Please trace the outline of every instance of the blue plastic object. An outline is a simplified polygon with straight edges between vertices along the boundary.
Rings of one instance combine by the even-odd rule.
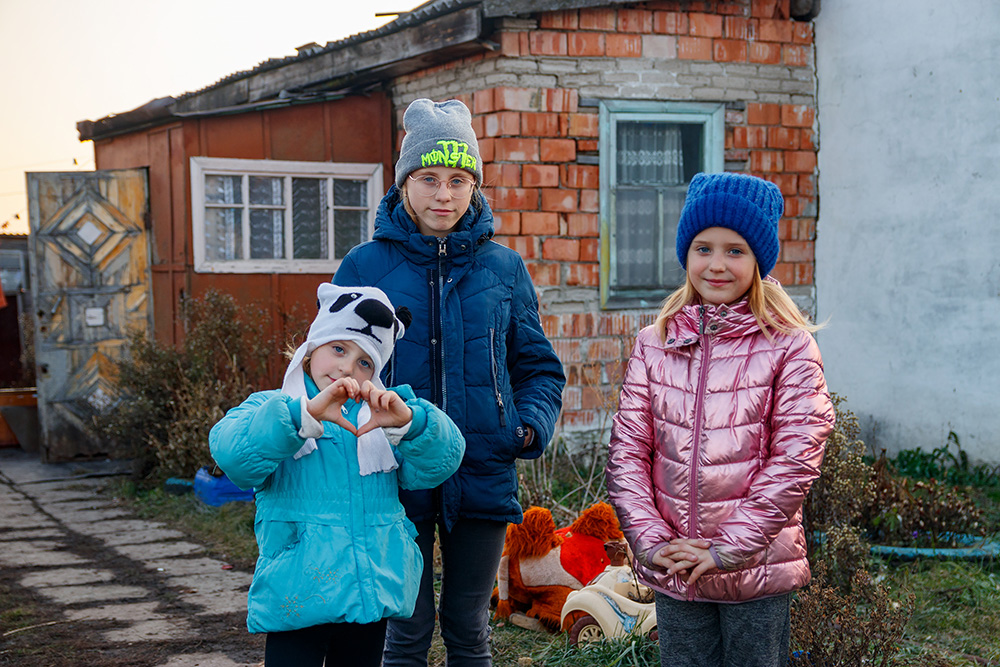
[[[254,489],[243,491],[224,475],[217,477],[213,476],[208,467],[203,467],[197,471],[193,484],[195,496],[204,503],[217,507],[229,502],[238,501],[254,501]]]

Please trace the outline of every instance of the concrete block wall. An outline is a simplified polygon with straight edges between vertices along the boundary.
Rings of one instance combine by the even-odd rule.
[[[788,18],[788,0],[675,0],[543,13],[528,19],[502,19],[493,37],[497,50],[395,79],[390,91],[401,141],[403,111],[414,98],[461,99],[471,108],[484,164],[485,190],[497,218],[497,240],[521,253],[539,293],[543,323],[564,364],[569,381],[564,397],[561,432],[568,437],[606,437],[622,368],[636,332],[655,318],[655,310],[602,310],[600,306],[600,235],[598,165],[598,99],[719,102],[725,104],[725,169],[750,173],[775,181],[785,196],[786,212],[779,229],[783,249],[772,275],[782,282],[805,310],[813,310],[817,196],[816,88],[812,25]]]

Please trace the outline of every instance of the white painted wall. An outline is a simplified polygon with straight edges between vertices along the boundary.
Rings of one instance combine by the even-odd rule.
[[[972,459],[1000,463],[1000,2],[993,0],[942,3],[937,0],[838,0],[823,2],[816,29],[820,149],[816,271],[818,318],[830,323],[818,336],[831,390],[844,396],[861,421],[865,443],[892,451],[919,446],[928,451],[943,444],[952,430]]]

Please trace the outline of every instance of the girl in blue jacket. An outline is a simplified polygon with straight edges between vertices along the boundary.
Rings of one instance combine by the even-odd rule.
[[[256,392],[213,427],[209,439],[212,454],[221,469],[240,487],[257,489],[255,531],[260,552],[248,598],[248,630],[268,633],[265,648],[266,667],[379,666],[387,619],[412,615],[424,559],[414,540],[417,532],[400,504],[398,488],[425,489],[437,486],[457,470],[465,449],[464,438],[452,420],[430,402],[417,398],[407,385],[385,390],[379,375],[410,319],[404,308],[396,312],[383,292],[374,288],[343,288],[324,282],[317,291],[319,311],[305,341],[293,354],[280,391]]]
[[[489,604],[508,522],[522,521],[515,460],[539,457],[553,434],[565,380],[560,362],[540,326],[536,293],[519,254],[491,240],[494,230],[492,213],[480,189],[483,171],[469,109],[457,99],[438,103],[418,98],[404,113],[404,134],[394,182],[377,210],[373,240],[349,251],[333,279],[339,285],[375,285],[414,314],[407,336],[400,342],[396,359],[406,359],[406,365],[392,364],[387,372],[392,381],[409,383],[417,395],[433,402],[452,418],[466,437],[466,454],[458,472],[433,490],[401,493],[403,504],[418,530],[417,540],[425,560],[414,616],[389,620],[384,666],[426,665],[437,610],[449,666],[490,665]],[[439,607],[436,611],[431,558],[436,530],[443,564]]]

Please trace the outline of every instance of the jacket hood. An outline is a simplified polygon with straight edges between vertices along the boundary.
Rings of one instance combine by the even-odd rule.
[[[404,205],[401,191],[393,184],[382,199],[376,212],[374,239],[400,242],[413,255],[427,259],[436,257],[438,253],[438,244],[437,237],[421,234],[415,222],[406,210]],[[484,196],[479,195],[482,206],[478,209],[472,205],[457,224],[455,230],[445,237],[449,256],[454,260],[464,255],[470,256],[495,235],[493,214]]]

